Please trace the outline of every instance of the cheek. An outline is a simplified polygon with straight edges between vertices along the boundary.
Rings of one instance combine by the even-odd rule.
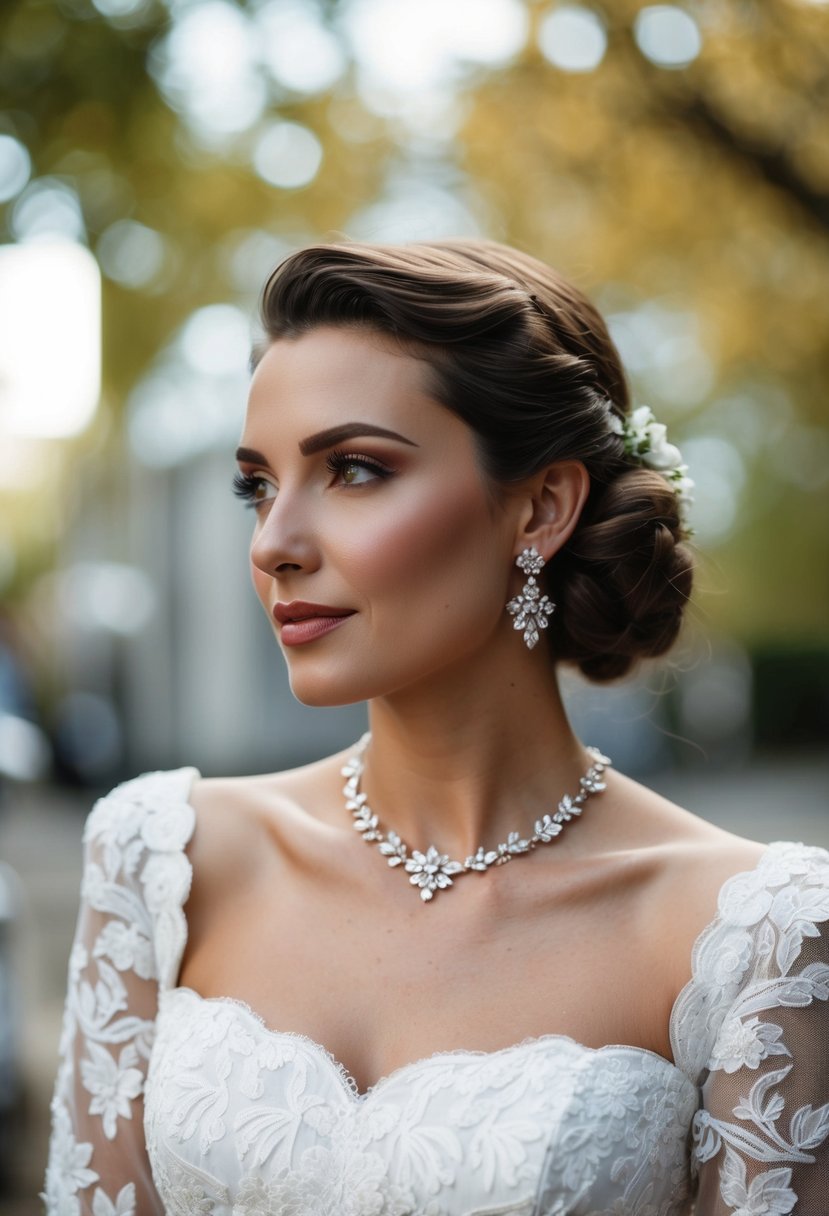
[[[430,606],[434,611],[446,611],[491,593],[494,573],[500,586],[502,580],[493,561],[493,547],[497,548],[496,524],[490,517],[478,483],[455,485],[451,496],[441,493],[424,496],[413,494],[380,511],[371,526],[344,540],[341,550],[356,588],[381,612],[383,604],[393,604],[397,612],[423,605],[424,599],[435,599]]]

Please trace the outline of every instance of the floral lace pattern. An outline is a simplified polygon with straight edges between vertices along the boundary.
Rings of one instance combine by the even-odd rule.
[[[829,855],[822,850],[778,841],[763,857],[755,870],[730,879],[720,892],[717,921],[702,934],[695,948],[695,983],[677,1001],[675,1054],[678,1064],[684,1051],[698,1062],[702,1051],[708,1075],[702,1090],[704,1104],[694,1117],[692,1163],[696,1171],[710,1171],[716,1163],[722,1212],[737,1212],[741,1216],[786,1216],[797,1209],[817,1212],[824,1208],[829,1185]]]
[[[631,1197],[630,1178],[642,1176],[641,1158],[671,1165],[679,1198],[686,1190],[685,1141],[698,1096],[694,1086],[664,1059],[636,1049],[616,1047],[592,1051],[563,1036],[543,1036],[494,1053],[446,1052],[403,1067],[360,1095],[343,1069],[318,1044],[300,1035],[270,1031],[241,1001],[203,997],[184,987],[162,993],[147,1091],[147,1145],[163,1198],[186,1177],[191,1188],[208,1180],[206,1213],[236,1212],[243,1193],[248,1216],[333,1216],[353,1211],[354,1216],[452,1216],[456,1213],[531,1213],[546,1155],[559,1194],[574,1198],[594,1190],[614,1165]]]
[[[769,847],[754,870],[731,878],[721,889],[717,915],[693,947],[693,976],[671,1013],[674,1064],[642,1048],[615,1046],[592,1050],[563,1035],[544,1035],[492,1053],[447,1052],[404,1066],[363,1094],[324,1048],[300,1035],[270,1030],[253,1010],[231,998],[207,998],[175,984],[188,931],[183,913],[192,873],[184,850],[196,823],[187,799],[195,768],[140,776],[99,801],[87,819],[81,905],[69,969],[44,1199],[49,1216],[593,1216],[681,1216],[694,1210],[696,1216],[782,1216],[823,1211],[829,1176],[829,852],[780,841]]]

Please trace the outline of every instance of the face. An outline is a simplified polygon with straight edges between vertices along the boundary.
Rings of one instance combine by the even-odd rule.
[[[250,560],[253,582],[285,656],[295,697],[309,705],[337,705],[391,694],[474,657],[504,625],[504,609],[513,557],[513,539],[509,510],[496,504],[476,458],[473,434],[465,423],[427,394],[428,367],[381,334],[322,326],[299,337],[274,341],[255,370],[239,454],[238,492],[249,499],[254,521]]]

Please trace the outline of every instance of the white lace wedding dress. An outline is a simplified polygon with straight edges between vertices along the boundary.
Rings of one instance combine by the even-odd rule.
[[[196,818],[187,800],[195,768],[139,776],[98,801],[87,819],[80,916],[71,957],[44,1198],[49,1216],[148,1216],[589,1216],[721,1216],[807,1216],[829,1213],[829,852],[793,843],[771,844],[755,868],[724,883],[716,916],[693,950],[693,976],[673,1008],[670,1034],[675,1063],[641,1048],[611,1045],[594,1051],[563,1035],[543,1035],[491,1053],[451,1051],[405,1065],[361,1095],[343,1068],[315,1041],[267,1027],[254,1011],[232,998],[206,998],[176,984],[187,932],[183,911],[192,877],[185,850]]]

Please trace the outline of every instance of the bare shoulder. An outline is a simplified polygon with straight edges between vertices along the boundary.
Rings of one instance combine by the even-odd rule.
[[[259,865],[274,858],[274,845],[281,841],[296,841],[317,822],[317,810],[324,818],[326,790],[331,786],[331,771],[342,764],[339,754],[311,764],[278,772],[241,776],[197,778],[194,782],[188,799],[196,814],[196,827],[187,850],[194,871],[194,885],[217,894],[253,877]]]
[[[753,867],[767,846],[761,842],[734,834],[680,806],[642,784],[615,771],[610,774],[608,791],[612,805],[606,817],[611,840],[620,847],[664,848],[687,861],[693,856],[721,856],[725,867],[733,860],[749,861]]]
[[[615,774],[616,810],[627,822],[622,843],[639,859],[648,858],[649,879],[644,910],[654,947],[663,959],[676,959],[676,988],[687,980],[691,949],[698,936],[716,917],[719,894],[726,881],[735,875],[755,869],[768,846],[762,842],[736,835],[709,822],[628,778]]]

